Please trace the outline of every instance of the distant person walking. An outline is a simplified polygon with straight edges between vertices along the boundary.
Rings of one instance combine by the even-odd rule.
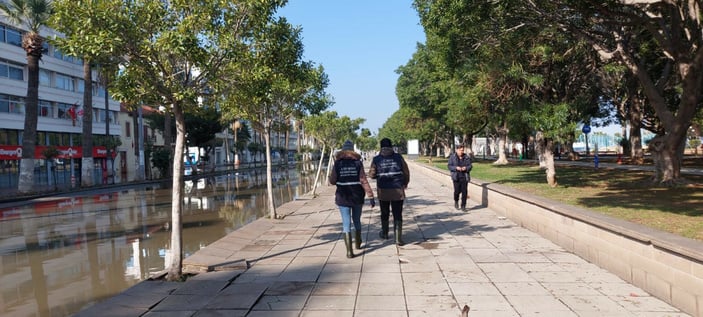
[[[339,209],[342,219],[342,230],[347,253],[346,254],[347,258],[353,258],[352,244],[351,223],[353,223],[355,229],[354,234],[354,240],[356,249],[361,249],[361,216],[365,195],[369,196],[372,209],[375,204],[373,192],[369,184],[360,159],[361,155],[355,152],[352,141],[346,141],[343,146],[341,151],[337,153],[333,167],[332,172],[329,177],[330,184],[336,185],[335,202]]]
[[[388,239],[389,223],[389,216],[392,211],[393,215],[396,245],[403,245],[402,234],[402,226],[403,224],[402,213],[405,196],[405,191],[410,179],[409,169],[407,164],[401,155],[394,152],[391,141],[387,138],[383,138],[380,142],[381,149],[379,155],[375,156],[372,160],[368,176],[377,181],[377,195],[379,202],[381,213],[381,226],[382,228],[378,235],[382,239]]]
[[[451,173],[451,178],[453,182],[453,196],[455,209],[461,209],[462,211],[466,211],[466,205],[468,197],[468,184],[470,180],[470,172],[472,168],[472,162],[470,156],[464,153],[464,146],[460,144],[456,146],[456,152],[450,155],[448,162],[448,169]],[[461,208],[459,203],[461,197]]]

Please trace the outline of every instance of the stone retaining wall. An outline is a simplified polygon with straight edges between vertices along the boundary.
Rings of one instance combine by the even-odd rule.
[[[543,236],[569,251],[617,275],[624,280],[642,289],[689,314],[703,317],[703,242],[682,237],[597,213],[590,210],[564,204],[529,194],[497,184],[487,183],[473,178],[468,190],[471,199],[522,226]],[[453,188],[447,171],[409,161],[407,163],[417,165],[419,170]]]

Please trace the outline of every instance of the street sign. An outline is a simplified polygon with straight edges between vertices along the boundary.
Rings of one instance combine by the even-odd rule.
[[[585,134],[587,134],[591,132],[591,127],[588,125],[584,125],[582,129],[582,132]]]

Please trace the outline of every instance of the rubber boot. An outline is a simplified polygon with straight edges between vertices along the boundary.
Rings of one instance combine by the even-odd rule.
[[[402,226],[403,222],[401,221],[394,221],[395,237],[396,245],[401,246],[405,244],[405,243],[402,238]]]
[[[362,242],[361,237],[361,230],[355,230],[354,235],[355,235],[354,239],[355,247],[357,250],[362,248],[361,246]]]
[[[349,258],[353,258],[354,256],[352,249],[352,236],[351,232],[346,232],[348,233],[344,233],[344,240],[346,248],[346,257]]]
[[[382,211],[381,220],[381,226],[382,228],[380,232],[379,233],[379,237],[382,239],[387,239],[389,238],[388,234],[389,228],[389,218],[387,215],[385,218]]]

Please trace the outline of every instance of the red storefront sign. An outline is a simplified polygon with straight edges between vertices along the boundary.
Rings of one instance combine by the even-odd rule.
[[[22,153],[22,146],[16,145],[0,145],[0,160],[17,160],[21,159]],[[56,148],[59,152],[58,158],[64,159],[77,158],[82,158],[82,146],[56,146]],[[103,146],[94,146],[92,158],[107,158],[107,149]],[[36,146],[34,158],[37,159],[44,159],[43,152],[48,146]],[[114,158],[116,154],[113,150],[112,157]]]
[[[0,220],[12,219],[13,218],[18,218],[21,216],[22,210],[18,208],[7,208],[5,209],[0,209]]]
[[[59,212],[71,209],[82,205],[82,198],[78,197],[73,198],[69,198],[35,203],[33,206],[35,214],[43,214],[48,213]]]
[[[0,145],[0,160],[17,160],[21,159],[22,151],[22,147],[20,146],[8,146]]]

